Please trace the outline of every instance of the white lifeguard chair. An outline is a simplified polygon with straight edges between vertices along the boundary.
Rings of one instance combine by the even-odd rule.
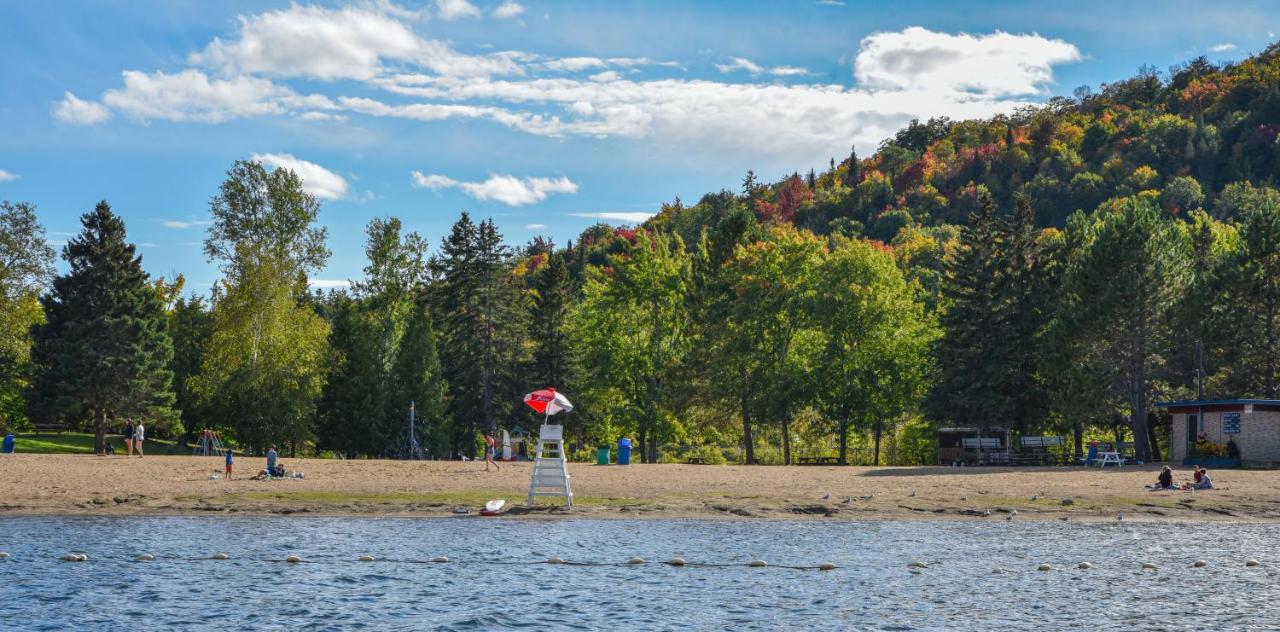
[[[532,507],[536,496],[555,496],[564,497],[567,508],[572,508],[572,494],[569,474],[567,470],[567,459],[564,451],[563,426],[558,424],[543,424],[540,431],[533,471],[526,505]]]

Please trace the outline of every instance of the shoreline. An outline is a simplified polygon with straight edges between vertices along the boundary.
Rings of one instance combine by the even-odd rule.
[[[533,510],[523,507],[532,463],[504,463],[500,472],[484,473],[483,462],[280,459],[287,468],[304,472],[307,478],[254,481],[244,476],[246,470],[262,466],[259,458],[237,457],[238,478],[228,481],[208,478],[223,468],[220,457],[152,456],[144,458],[17,454],[0,456],[0,476],[7,482],[0,500],[0,516],[148,516],[247,515],[472,518],[486,500],[504,498],[508,509],[499,519],[628,519],[877,521],[882,520],[1003,521],[1015,511],[1017,520],[1115,521],[1122,512],[1124,520],[1148,522],[1280,522],[1280,490],[1275,471],[1221,470],[1212,472],[1217,489],[1197,492],[1149,491],[1142,486],[1154,481],[1159,466],[1112,468],[1050,467],[989,468],[691,465],[569,466],[575,495],[575,508],[565,511],[559,499],[541,498]]]

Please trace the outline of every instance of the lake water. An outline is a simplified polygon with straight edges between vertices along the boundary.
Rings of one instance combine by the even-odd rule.
[[[0,518],[0,548],[13,556],[0,562],[0,629],[447,629],[872,629],[895,630],[1086,629],[1198,630],[1278,629],[1280,618],[1280,525],[1210,524],[899,522],[649,521],[219,517],[35,518]],[[77,549],[90,555],[86,563],[61,562],[58,557]],[[548,556],[601,565],[547,565]],[[683,569],[658,563],[678,555],[691,564]],[[838,564],[836,571],[794,569],[824,562]],[[746,567],[751,558],[766,560],[769,568]],[[155,562],[133,561],[141,552],[156,555]],[[228,552],[230,561],[207,560],[215,552]],[[649,560],[643,565],[624,564],[633,555]],[[283,563],[288,555],[302,556],[304,564]],[[928,569],[909,570],[912,560],[928,563]],[[1141,571],[1142,561],[1159,565],[1156,571]],[[1262,567],[1245,568],[1248,558],[1260,559]],[[1188,567],[1197,558],[1209,562],[1206,568]],[[379,561],[357,562],[359,555],[374,555]],[[1077,570],[1080,561],[1093,562],[1093,569]],[[1036,571],[1044,561],[1060,570]],[[450,563],[428,562],[443,554]]]

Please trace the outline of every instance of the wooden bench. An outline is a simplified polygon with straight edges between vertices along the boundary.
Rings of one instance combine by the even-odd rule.
[[[1065,438],[1061,436],[1025,436],[1020,438],[1021,449],[1020,453],[1011,457],[1011,462],[1020,465],[1047,465],[1058,460],[1056,455],[1052,454],[1048,449],[1057,447],[1059,448],[1065,444]]]
[[[996,437],[970,437],[962,439],[962,445],[966,452],[973,451],[972,460],[975,465],[1002,465],[1009,464],[1010,460],[1009,451],[1001,446],[1001,440]],[[966,455],[966,460],[970,459],[970,455]]]
[[[35,435],[55,433],[60,436],[65,429],[66,429],[64,424],[58,423],[46,423],[44,424],[38,423],[34,425]]]
[[[797,465],[838,465],[839,461],[838,457],[827,457],[797,457]]]

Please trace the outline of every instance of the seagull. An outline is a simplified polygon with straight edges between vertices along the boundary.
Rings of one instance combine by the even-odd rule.
[[[1006,517],[1006,521],[1011,521],[1017,516],[1017,512],[1016,510],[1012,510]]]
[[[830,498],[830,494],[828,493],[826,493],[822,498],[822,500],[827,500]]]
[[[842,501],[842,504],[847,504],[851,503],[852,499],[852,497],[847,497]]]
[[[1119,512],[1117,516],[1117,521],[1123,521],[1124,517],[1124,513],[1123,512]]]
[[[861,498],[865,501],[867,500],[871,500],[873,498],[873,494],[869,494]]]
[[[1033,495],[1030,499],[1030,501],[1035,502],[1037,499],[1038,501],[1038,495]]]
[[[983,515],[985,517],[989,517],[991,514],[990,510],[984,510]]]
[[[910,495],[910,497],[916,497],[917,491],[913,489]]]

